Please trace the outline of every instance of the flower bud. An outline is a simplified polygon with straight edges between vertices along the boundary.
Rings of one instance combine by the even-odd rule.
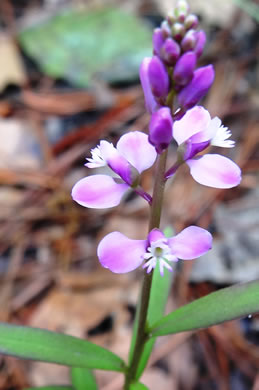
[[[140,67],[140,71],[139,74],[142,87],[144,93],[145,103],[147,111],[151,114],[156,110],[157,106],[157,104],[151,90],[151,88],[148,75],[148,71],[149,65],[152,59],[151,57],[147,57],[143,59],[143,60]]]
[[[197,16],[193,14],[190,14],[185,18],[184,25],[187,30],[191,29],[195,29],[198,25],[198,20]]]
[[[192,78],[194,73],[194,71],[196,64],[196,56],[193,52],[189,51],[181,56],[177,62],[174,69],[173,78],[176,84],[182,86],[186,85]]]
[[[181,41],[181,40],[185,34],[185,30],[184,26],[180,23],[174,23],[172,27],[172,34],[173,38],[179,41]]]
[[[170,36],[171,36],[171,30],[170,26],[166,20],[164,20],[161,24],[161,28],[164,38],[166,38]]]
[[[172,128],[173,126],[173,121],[169,107],[161,107],[157,112],[153,113],[151,119],[149,127],[149,141],[156,149],[157,153],[161,154],[168,146],[172,140],[173,134]]]
[[[152,38],[154,53],[158,56],[160,56],[160,51],[165,41],[165,39],[163,35],[162,30],[161,28],[156,28],[153,33],[153,37]]]
[[[161,60],[157,56],[153,56],[149,64],[148,69],[148,77],[153,95],[157,98],[162,98],[166,97],[169,91],[169,77],[166,69],[164,65]]]
[[[178,96],[178,100],[181,107],[185,109],[189,109],[196,105],[199,101],[207,92],[213,83],[215,74],[214,69],[212,65],[209,65],[204,67],[199,68],[195,71],[192,79],[190,83],[185,86],[180,92]]]
[[[173,12],[169,12],[169,13],[166,18],[167,21],[170,26],[171,26],[176,22],[176,18],[174,13]]]
[[[204,31],[202,30],[196,33],[196,45],[194,49],[195,54],[196,52],[197,60],[200,57],[203,51],[204,47],[206,43],[206,35]]]
[[[167,38],[165,41],[163,46],[161,50],[161,56],[164,61],[169,65],[174,65],[180,55],[180,47],[178,43],[176,42],[171,38]]]
[[[188,13],[189,9],[188,3],[184,0],[179,0],[175,9],[175,15],[180,22],[183,22]]]
[[[194,30],[189,30],[185,35],[181,42],[181,47],[184,52],[186,52],[194,49],[197,43],[197,32]]]

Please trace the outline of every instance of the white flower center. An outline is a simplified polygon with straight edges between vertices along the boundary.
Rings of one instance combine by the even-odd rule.
[[[101,153],[100,144],[93,149],[91,149],[91,153],[92,157],[87,159],[88,162],[85,165],[89,168],[96,168],[106,166],[107,164]]]
[[[177,261],[179,260],[171,253],[171,249],[168,245],[166,241],[166,239],[161,239],[154,242],[152,242],[150,247],[148,247],[147,251],[144,255],[143,257],[146,261],[147,260],[143,266],[143,268],[147,268],[147,273],[150,273],[153,268],[154,270],[158,262],[161,276],[165,275],[164,274],[164,268],[169,269],[167,270],[172,271],[172,267],[168,263],[168,262]]]
[[[220,147],[224,147],[231,148],[235,146],[235,141],[229,139],[231,136],[232,135],[230,130],[226,127],[222,126],[219,126],[216,131],[210,142],[211,144],[212,145]]]

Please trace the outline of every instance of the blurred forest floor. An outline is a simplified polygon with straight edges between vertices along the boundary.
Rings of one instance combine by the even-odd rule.
[[[96,247],[101,238],[110,231],[118,230],[132,238],[144,238],[147,232],[148,208],[143,200],[131,195],[116,209],[96,210],[82,208],[72,201],[70,194],[73,184],[88,173],[83,164],[91,149],[103,137],[113,142],[129,130],[147,131],[149,117],[145,111],[143,95],[136,72],[130,68],[128,79],[126,74],[111,74],[101,70],[102,78],[93,73],[88,80],[74,78],[76,70],[85,71],[77,63],[74,68],[62,70],[64,76],[54,77],[46,67],[50,66],[49,47],[43,47],[40,58],[32,58],[28,48],[21,39],[21,33],[32,21],[34,25],[44,23],[67,8],[87,12],[107,6],[120,7],[125,14],[133,13],[150,30],[160,22],[171,0],[135,1],[1,0],[0,5],[0,284],[0,321],[44,328],[82,337],[111,349],[126,360],[142,271],[120,276],[101,268],[96,257]],[[168,310],[222,287],[259,277],[259,93],[259,43],[258,14],[240,8],[233,2],[206,2],[192,0],[190,4],[192,11],[199,14],[202,28],[208,33],[208,43],[200,64],[214,63],[217,79],[203,103],[212,116],[219,116],[231,130],[238,146],[225,152],[243,168],[243,179],[239,187],[228,190],[218,190],[200,186],[187,174],[179,174],[167,185],[162,227],[171,226],[177,231],[192,223],[210,230],[214,236],[214,249],[200,260],[183,263],[174,273],[174,281],[168,305]],[[220,325],[194,333],[159,338],[142,381],[151,389],[176,390],[259,390],[259,315],[249,318]],[[68,368],[48,364],[27,362],[0,356],[0,390],[19,390],[31,386],[69,383]],[[122,386],[121,374],[97,371],[96,375],[101,390],[119,390]],[[144,187],[149,192],[152,185],[152,171],[144,175]],[[63,37],[69,40],[73,35],[73,25],[71,24]],[[51,48],[56,54],[59,43],[53,38]],[[176,149],[172,146],[169,160],[174,160]],[[72,51],[65,54],[73,57]]]

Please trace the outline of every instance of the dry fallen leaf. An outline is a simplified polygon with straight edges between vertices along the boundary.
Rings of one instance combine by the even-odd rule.
[[[21,59],[16,46],[13,40],[9,37],[3,34],[0,34],[0,92],[9,84],[22,85],[25,83],[26,79],[25,73]]]

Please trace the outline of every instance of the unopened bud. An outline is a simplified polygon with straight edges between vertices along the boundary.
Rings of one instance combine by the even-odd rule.
[[[157,112],[153,113],[151,119],[149,127],[149,141],[156,149],[157,153],[161,154],[169,145],[172,139],[173,135],[173,121],[169,107],[161,107]]]
[[[167,38],[165,41],[163,46],[161,50],[161,55],[164,61],[169,65],[174,65],[179,57],[180,55],[180,47],[178,43],[176,42],[171,38]]]
[[[196,70],[190,83],[185,86],[180,92],[178,96],[178,100],[181,107],[185,109],[189,109],[196,105],[199,101],[207,92],[213,83],[215,74],[214,69],[212,65],[207,65],[209,66],[202,67]]]
[[[153,56],[149,64],[148,69],[148,76],[151,88],[153,95],[157,98],[162,98],[166,97],[169,91],[169,77],[166,69],[164,65],[161,60],[157,56]]]
[[[192,14],[191,14],[187,16],[184,22],[184,25],[187,30],[191,29],[195,29],[198,25],[198,19],[196,15]]]
[[[157,103],[155,99],[151,90],[151,88],[148,75],[148,71],[149,65],[152,59],[151,57],[148,57],[144,58],[140,66],[140,70],[139,74],[142,87],[144,94],[146,110],[151,114],[155,111],[157,107]]]
[[[171,28],[167,21],[165,19],[161,24],[161,28],[164,38],[168,38],[167,37],[171,36]]]
[[[173,38],[179,41],[182,39],[185,34],[185,30],[184,26],[180,23],[174,23],[174,25],[172,27],[172,34]]]
[[[181,42],[181,46],[182,50],[186,52],[187,51],[192,50],[195,48],[197,41],[197,32],[193,30],[189,30],[185,35]]]
[[[190,82],[193,76],[195,67],[196,65],[196,56],[193,52],[189,51],[181,56],[178,60],[176,64],[174,69],[173,78],[176,84],[182,86],[186,85],[189,81]]]
[[[194,50],[195,54],[196,52],[197,60],[200,57],[203,52],[205,44],[206,44],[206,35],[204,31],[202,30],[196,33],[196,44]]]
[[[177,3],[175,10],[175,14],[177,18],[181,15],[185,15],[185,16],[187,15],[189,11],[189,7],[188,3],[184,0],[179,0]]]
[[[172,26],[177,20],[174,13],[172,12],[168,14],[166,18],[167,21],[170,26]]]
[[[152,38],[154,53],[159,56],[160,56],[160,51],[165,41],[165,39],[163,35],[162,30],[161,28],[156,28],[153,33],[153,37]]]

